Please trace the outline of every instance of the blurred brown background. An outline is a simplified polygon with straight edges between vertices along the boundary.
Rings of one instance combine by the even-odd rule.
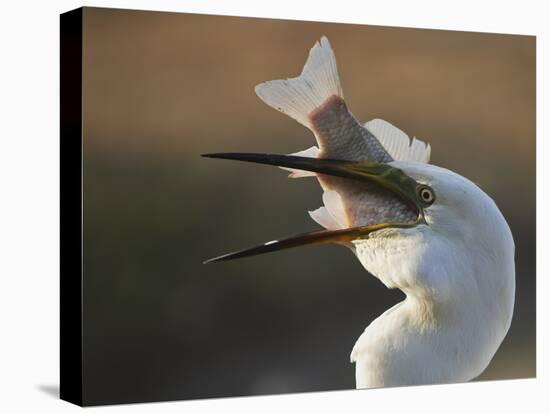
[[[259,151],[287,153],[313,146],[314,138],[307,129],[262,103],[252,89],[259,82],[298,75],[314,42],[326,34],[334,47],[348,106],[361,121],[379,117],[432,144],[432,162],[458,172],[479,184],[496,201],[513,230],[517,251],[517,287],[515,315],[510,333],[481,380],[535,376],[535,37],[167,13],[86,8],[84,14],[84,319],[84,398],[88,404],[343,389],[354,387],[354,366],[348,362],[352,345],[369,322],[404,297],[399,291],[389,291],[365,271],[349,251],[339,246],[309,247],[205,267],[203,259],[285,235],[317,228],[306,213],[322,204],[316,180],[290,180],[278,169],[200,158],[200,153],[220,151]]]

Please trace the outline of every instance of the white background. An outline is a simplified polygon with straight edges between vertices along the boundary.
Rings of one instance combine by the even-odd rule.
[[[48,2],[10,2],[1,8],[0,126],[0,413],[73,412],[80,409],[57,399],[59,376],[59,252],[59,13],[84,5],[80,1],[58,1]],[[283,0],[265,2],[227,1],[111,1],[89,1],[86,6],[97,6],[340,22],[537,35],[537,145],[538,298],[537,302],[538,364],[538,379],[394,389],[297,394],[272,397],[253,397],[90,408],[86,411],[109,410],[118,412],[171,412],[202,413],[217,411],[254,413],[258,412],[303,411],[329,412],[354,409],[373,413],[401,411],[449,413],[460,412],[540,412],[549,409],[549,369],[544,347],[544,325],[548,323],[548,284],[544,280],[549,268],[545,233],[548,229],[548,187],[548,146],[545,142],[543,113],[548,117],[548,70],[550,13],[545,10],[545,1],[418,1],[354,1],[340,0],[331,2]]]

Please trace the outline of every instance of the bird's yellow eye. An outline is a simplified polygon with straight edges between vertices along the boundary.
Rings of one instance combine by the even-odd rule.
[[[421,186],[418,191],[418,195],[421,201],[424,205],[426,207],[432,204],[435,200],[435,195],[433,191],[430,187],[426,186]]]

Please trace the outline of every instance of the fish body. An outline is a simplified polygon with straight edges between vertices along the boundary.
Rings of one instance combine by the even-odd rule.
[[[384,120],[373,120],[365,125],[361,124],[350,111],[344,99],[334,54],[327,37],[323,37],[311,50],[307,61],[300,76],[292,79],[270,81],[260,84],[256,88],[257,94],[265,103],[295,119],[312,131],[318,146],[293,154],[321,158],[354,161],[369,161],[381,163],[391,163],[397,157],[405,158],[411,155],[417,156],[412,160],[425,161],[429,158],[430,147],[417,140],[410,145],[410,139],[401,131]],[[398,197],[372,183],[355,181],[332,176],[308,172],[292,171],[291,177],[301,177],[316,176],[324,192],[323,197],[324,206],[310,212],[310,216],[319,224],[330,230],[396,221],[412,224],[418,218],[418,213]],[[380,139],[385,139],[387,146],[395,151],[393,157],[383,144]]]

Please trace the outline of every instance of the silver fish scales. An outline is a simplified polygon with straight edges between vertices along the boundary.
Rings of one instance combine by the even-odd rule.
[[[346,103],[340,96],[332,95],[308,116],[320,150],[316,157],[354,161],[390,162],[394,160],[379,141],[368,129],[361,125],[348,109]],[[320,184],[324,191],[336,191],[342,200],[343,210],[343,218],[345,226],[353,227],[393,221],[412,223],[417,219],[418,213],[394,194],[378,186],[374,183],[362,182],[354,182],[347,179],[332,176],[316,174]]]

